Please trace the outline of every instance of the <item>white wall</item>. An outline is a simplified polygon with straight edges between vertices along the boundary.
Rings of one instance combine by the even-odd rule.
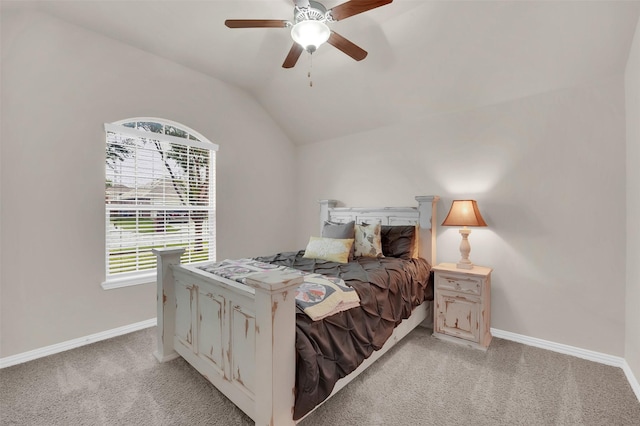
[[[640,22],[639,20],[636,30],[625,73],[627,157],[627,280],[626,307],[626,336],[625,357],[636,378],[640,379],[640,271],[638,267],[640,263],[640,224],[638,220],[640,216]]]
[[[104,123],[135,116],[160,117],[185,124],[219,145],[217,168],[218,258],[265,254],[296,248],[290,228],[296,216],[290,186],[294,179],[295,148],[262,108],[243,92],[221,82],[149,54],[39,13],[3,12],[2,25],[1,219],[1,358],[155,317],[155,289],[152,284],[105,291],[99,286],[104,277]]]
[[[310,234],[318,233],[316,198],[334,198],[350,206],[394,206],[415,205],[414,195],[442,195],[439,216],[442,222],[453,198],[476,198],[489,228],[474,229],[470,237],[472,262],[495,268],[492,278],[492,326],[503,330],[618,356],[624,355],[625,241],[625,138],[623,77],[619,76],[591,84],[542,94],[469,111],[426,117],[419,121],[301,147],[299,151],[300,189],[299,198],[300,226],[298,244],[303,245]],[[460,237],[456,229],[441,227],[438,231],[438,261],[458,261]]]

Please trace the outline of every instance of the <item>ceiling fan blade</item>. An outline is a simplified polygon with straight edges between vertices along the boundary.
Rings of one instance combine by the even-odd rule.
[[[250,19],[229,19],[225,21],[225,25],[230,28],[283,28],[287,26],[288,21],[284,20],[268,20],[256,19],[258,20]]]
[[[298,60],[303,50],[302,46],[294,42],[282,66],[284,68],[290,68],[294,67]]]
[[[334,20],[339,21],[354,15],[362,13],[375,8],[383,6],[392,2],[394,0],[350,0],[331,9],[329,11]]]
[[[331,34],[327,42],[343,52],[357,61],[361,61],[366,57],[368,53],[352,42],[340,35],[333,31],[331,31]]]

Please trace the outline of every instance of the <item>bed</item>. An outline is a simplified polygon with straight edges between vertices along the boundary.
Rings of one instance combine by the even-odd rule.
[[[327,221],[334,223],[380,223],[390,229],[415,226],[416,253],[409,259],[381,258],[355,259],[346,265],[304,258],[304,251],[278,254],[256,259],[282,268],[252,274],[242,282],[212,274],[200,265],[180,265],[181,249],[165,249],[153,250],[158,257],[158,316],[156,357],[161,363],[181,356],[259,425],[293,425],[344,387],[418,325],[432,325],[432,289],[426,281],[436,257],[435,233],[437,196],[418,196],[417,207],[356,208],[338,207],[335,200],[320,200],[320,234]],[[360,293],[363,305],[316,321],[310,321],[295,303],[296,289],[304,280],[297,269],[313,272],[319,269],[328,276],[339,275]],[[398,290],[402,300],[394,307],[380,309],[385,312],[374,325],[364,325],[362,310],[366,310],[367,291],[360,276],[407,275],[415,269],[417,275],[410,280],[420,283],[416,290]],[[322,354],[326,341],[339,341],[353,335],[357,336],[356,353],[351,354],[337,346],[328,354]],[[315,339],[318,334],[336,326],[347,330],[338,337],[330,337],[320,344]],[[314,367],[313,358],[328,359],[332,362]],[[389,285],[395,289],[401,288],[394,282]],[[373,328],[383,330],[377,334],[372,332]],[[410,272],[400,271],[407,266]]]

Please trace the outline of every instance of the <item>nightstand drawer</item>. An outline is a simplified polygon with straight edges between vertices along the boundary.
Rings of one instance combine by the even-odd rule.
[[[482,291],[482,281],[480,278],[465,276],[457,276],[452,274],[442,273],[436,274],[435,285],[439,289],[454,291],[468,294],[481,295]]]

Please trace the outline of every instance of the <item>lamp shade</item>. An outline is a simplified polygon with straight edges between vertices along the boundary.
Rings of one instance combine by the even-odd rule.
[[[322,44],[328,40],[330,36],[330,31],[327,25],[322,22],[315,20],[307,20],[305,21],[301,21],[294,25],[291,31],[291,35],[292,39],[306,50],[313,52]]]
[[[487,226],[487,225],[481,215],[475,200],[454,200],[450,210],[442,225],[445,226]]]

